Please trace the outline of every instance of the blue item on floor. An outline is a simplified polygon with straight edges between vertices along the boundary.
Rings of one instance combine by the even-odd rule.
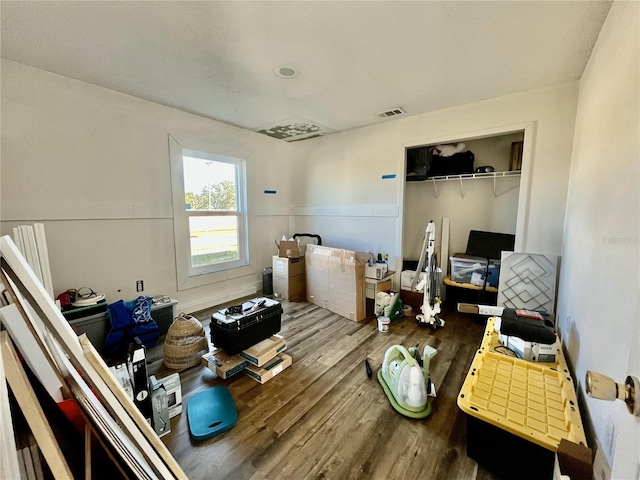
[[[202,441],[213,437],[229,430],[237,423],[238,418],[236,408],[230,393],[226,386],[217,386],[198,393],[192,396],[187,403],[187,413],[190,436],[195,440]]]

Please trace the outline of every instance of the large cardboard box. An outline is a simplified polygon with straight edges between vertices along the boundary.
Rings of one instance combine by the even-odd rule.
[[[273,256],[273,291],[275,297],[291,301],[303,301],[306,297],[305,261],[304,257],[294,258],[282,258],[277,256]]]
[[[320,306],[349,319],[359,322],[366,318],[366,306],[365,267],[370,255],[365,252],[359,252],[309,244],[305,251],[307,301]]]

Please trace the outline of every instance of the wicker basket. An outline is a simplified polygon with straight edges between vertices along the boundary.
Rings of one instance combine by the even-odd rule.
[[[171,369],[182,370],[197,365],[200,361],[202,355],[208,352],[208,344],[202,324],[195,317],[182,313],[175,319],[168,330],[164,344],[164,365]]]

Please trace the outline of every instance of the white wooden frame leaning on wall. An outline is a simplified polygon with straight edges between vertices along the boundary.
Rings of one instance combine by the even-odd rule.
[[[126,394],[107,366],[87,339],[79,339],[68,323],[9,236],[2,236],[0,242],[2,280],[21,313],[27,328],[37,338],[36,343],[40,346],[50,365],[56,365],[65,387],[77,401],[88,424],[96,433],[99,440],[111,453],[119,468],[125,466],[139,479],[188,479],[169,451]],[[30,320],[27,310],[37,317],[40,322]],[[11,469],[12,461],[3,458],[3,464]],[[98,393],[102,402],[93,394],[92,389]],[[3,342],[3,359],[7,348]]]

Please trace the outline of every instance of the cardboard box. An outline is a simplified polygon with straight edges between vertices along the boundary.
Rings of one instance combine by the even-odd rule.
[[[281,258],[277,256],[273,256],[272,260],[273,276],[276,277],[289,278],[305,274],[305,261],[304,257],[292,258]]]
[[[243,371],[247,375],[262,384],[266,383],[269,380],[276,376],[292,364],[292,358],[286,354],[282,353],[279,354],[269,362],[262,367],[258,367],[254,365],[248,364]]]
[[[133,402],[134,398],[134,394],[132,382],[129,373],[126,362],[121,364],[114,366],[109,367],[111,371],[120,384],[123,388],[125,392]]]
[[[306,280],[305,275],[298,275],[298,276],[287,279],[279,277],[273,277],[273,290],[275,298],[286,300],[293,302],[305,301],[306,295]]]
[[[351,320],[359,322],[366,318],[366,292],[364,270],[370,255],[366,253],[309,244],[305,253],[307,300]]]
[[[168,397],[167,392],[163,384],[160,382],[152,375],[149,379],[149,384],[151,393],[152,413],[152,425],[157,435],[161,437],[171,432],[171,426],[169,420]]]
[[[273,292],[275,297],[291,301],[304,301],[306,297],[305,261],[304,257],[294,258],[281,258],[277,256],[273,256]]]
[[[411,285],[415,276],[416,276],[416,272],[412,270],[406,270],[401,272],[401,289],[411,291]],[[416,285],[418,285],[420,281],[424,279],[425,273],[424,271],[421,271],[416,281]]]
[[[412,307],[419,308],[423,306],[424,302],[424,292],[422,291],[419,292],[402,289],[400,291],[400,298],[404,304],[411,305]]]
[[[223,349],[215,348],[210,352],[203,355],[201,363],[206,366],[222,379],[226,379],[242,371],[248,363],[246,360],[239,355],[228,355]]]
[[[588,478],[592,478],[593,473],[592,458],[592,450],[585,445],[575,443],[563,438],[558,445],[557,457],[561,473],[573,479]]]
[[[278,245],[279,249],[279,257],[288,258],[298,258],[302,255],[300,249],[298,242],[295,240],[281,240]]]
[[[279,335],[274,335],[269,338],[262,341],[255,345],[244,350],[239,355],[251,364],[260,367],[275,357],[279,353],[283,352],[287,346],[285,339]]]
[[[168,407],[169,419],[174,417],[182,412],[182,401],[181,386],[179,374],[177,372],[157,380],[164,388],[166,390],[168,402]]]
[[[132,383],[134,392],[134,403],[150,425],[152,422],[152,408],[149,387],[146,357],[146,349],[144,345],[140,344],[130,344],[127,360],[127,366]]]

